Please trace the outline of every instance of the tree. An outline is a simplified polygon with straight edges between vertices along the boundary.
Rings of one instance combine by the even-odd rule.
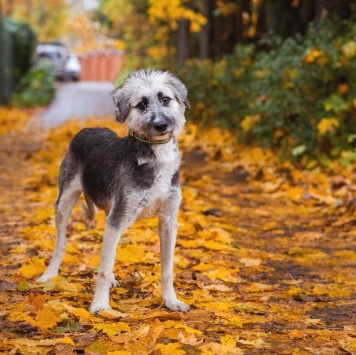
[[[353,0],[345,0],[341,2],[336,0],[146,0],[142,1],[134,0],[129,2],[122,0],[102,0],[100,8],[96,13],[96,17],[108,31],[108,35],[124,40],[127,52],[134,67],[152,66],[169,67],[182,66],[185,61],[190,58],[197,58],[218,60],[225,55],[233,52],[235,47],[239,43],[248,43],[255,42],[267,35],[276,35],[283,38],[299,33],[304,34],[311,21],[321,21],[327,18],[345,19],[350,17]]]
[[[38,41],[47,41],[57,39],[61,37],[65,29],[69,6],[68,2],[64,0],[50,0],[46,1],[36,0],[9,0],[4,3],[4,13],[7,15],[19,20],[28,22],[38,36]]]

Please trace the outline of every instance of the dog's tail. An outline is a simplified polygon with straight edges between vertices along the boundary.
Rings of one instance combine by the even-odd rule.
[[[85,199],[86,203],[82,203],[83,219],[83,221],[87,228],[94,228],[96,223],[95,224],[95,220],[96,210],[93,201],[86,195],[85,194]]]

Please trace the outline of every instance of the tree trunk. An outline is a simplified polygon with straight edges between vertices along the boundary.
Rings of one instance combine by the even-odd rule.
[[[188,58],[189,52],[188,48],[189,26],[189,21],[186,19],[182,19],[179,21],[178,34],[178,40],[177,53],[178,57],[177,59],[178,63],[178,67],[182,67],[185,63],[186,59]]]
[[[315,18],[318,20],[322,20],[327,18],[328,16],[329,11],[330,7],[330,1],[328,0],[316,0],[315,9]]]
[[[202,26],[200,34],[200,59],[206,59],[209,57],[210,53],[210,35],[209,37],[211,26],[211,12],[212,8],[210,0],[200,0],[200,4],[202,13],[202,15],[206,18],[207,22],[204,26]]]

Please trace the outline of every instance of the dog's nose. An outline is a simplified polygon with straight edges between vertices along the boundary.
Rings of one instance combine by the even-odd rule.
[[[155,123],[154,122],[153,126],[156,131],[160,132],[164,132],[167,128],[168,124],[165,122],[161,122],[163,121]]]

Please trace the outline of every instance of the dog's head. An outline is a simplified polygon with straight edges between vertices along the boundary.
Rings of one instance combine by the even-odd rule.
[[[187,98],[187,90],[180,80],[170,73],[156,70],[143,70],[133,73],[127,78],[122,86],[117,89],[113,97],[115,106],[116,118],[118,122],[124,122],[127,118],[129,129],[143,136],[162,136],[170,134],[177,136],[183,129],[185,122],[184,112],[189,105]]]

